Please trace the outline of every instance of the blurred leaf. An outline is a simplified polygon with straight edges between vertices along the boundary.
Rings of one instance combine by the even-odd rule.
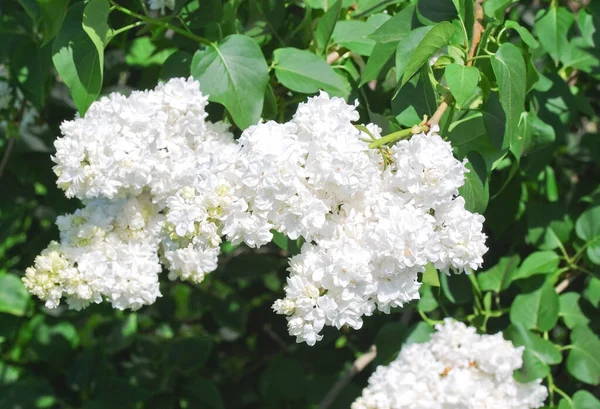
[[[439,287],[440,285],[439,275],[437,270],[432,263],[428,263],[425,267],[427,268],[423,274],[423,277],[422,282],[429,285],[433,287]]]
[[[280,355],[271,360],[268,367],[263,373],[260,380],[260,386],[261,394],[270,398],[281,398],[285,400],[294,400],[302,398],[306,392],[306,377],[301,362],[294,358],[289,358]]]
[[[20,279],[16,276],[12,274],[7,274],[0,277],[0,312],[3,312],[18,316],[23,316],[26,314],[30,296]]]
[[[53,39],[60,29],[63,23],[67,10],[69,0],[36,0],[40,10],[40,14],[42,23],[43,45],[47,44]]]
[[[173,48],[168,48],[157,51],[157,46],[152,41],[150,37],[139,37],[132,42],[125,57],[125,61],[129,66],[148,67],[152,65],[162,65],[167,61],[170,56],[177,51]]]
[[[426,323],[421,321],[416,324],[410,329],[410,333],[405,342],[406,345],[416,343],[424,343],[430,340],[431,336],[434,332],[434,329],[430,325]]]
[[[417,4],[417,8],[420,19],[424,24],[431,25],[441,22],[450,21],[458,17],[457,10],[452,0],[419,0]]]
[[[529,279],[525,286],[524,292],[517,295],[512,304],[510,310],[510,321],[514,324],[521,324],[528,329],[533,329],[541,331],[548,331],[552,329],[558,320],[559,304],[559,298],[550,280]]]
[[[324,90],[334,95],[340,96],[349,94],[344,84],[334,70],[329,66],[325,60],[309,51],[292,48],[282,48],[274,51],[275,74],[278,80],[285,86],[293,91],[311,94],[316,93],[320,90]]]
[[[0,408],[15,409],[39,409],[52,407],[56,401],[55,393],[47,382],[43,379],[29,378],[24,380],[16,382],[2,389],[2,393],[0,393]]]
[[[192,373],[196,372],[198,368],[204,365],[211,353],[212,345],[211,338],[194,336],[195,337],[187,337],[171,341],[169,344],[168,359],[169,365],[175,369],[185,373]]]
[[[482,291],[492,291],[499,293],[509,288],[513,280],[520,262],[520,258],[518,254],[506,257],[502,257],[497,264],[483,272],[476,274]]]
[[[600,409],[600,401],[589,392],[585,390],[578,390],[573,396],[573,402],[576,409]]]
[[[523,325],[515,324],[507,328],[504,332],[505,338],[513,342],[514,346],[524,346],[523,359],[523,366],[515,372],[515,378],[520,382],[531,382],[537,379],[543,378],[550,373],[550,365],[554,365],[558,364],[562,361],[562,357],[561,353],[557,347],[549,341],[542,338],[538,335],[528,330]]]
[[[418,303],[418,309],[423,312],[428,313],[433,311],[438,308],[439,305],[432,291],[440,291],[427,284],[423,284],[420,288],[420,297]]]
[[[115,409],[133,409],[139,407],[140,403],[150,397],[151,393],[135,385],[133,385],[126,379],[118,377],[105,377],[97,379],[97,384],[94,392],[94,396],[86,406],[86,408],[93,409],[104,409],[108,408]]]
[[[411,54],[403,74],[401,85],[404,85],[421,67],[424,64],[441,48],[448,44],[454,31],[454,27],[451,23],[444,21],[433,26],[425,35]]]
[[[472,99],[473,95],[476,91],[480,76],[478,68],[473,67],[469,67],[456,64],[449,64],[445,70],[445,78],[450,90],[456,101],[457,107],[459,109],[466,107],[466,104]]]
[[[585,298],[596,308],[600,307],[600,279],[592,277],[589,282],[587,287],[584,293]]]
[[[569,373],[579,381],[594,385],[600,384],[600,340],[588,327],[579,325],[574,327],[571,333],[571,339],[572,347],[567,358],[567,369]]]
[[[194,378],[182,388],[182,397],[187,403],[187,408],[192,409],[224,409],[225,407],[224,401],[221,393],[217,385],[211,380],[200,378]]]
[[[200,81],[202,92],[210,96],[208,100],[222,104],[226,107],[238,127],[244,129],[258,122],[263,108],[264,94],[268,79],[268,68],[262,52],[256,43],[250,37],[235,34],[227,37],[219,44],[214,44],[196,52],[192,61],[191,72],[194,77]]]
[[[112,353],[118,352],[130,346],[134,341],[138,328],[138,322],[136,313],[131,312],[126,315],[125,319],[118,321],[113,327],[107,338],[108,344],[107,350]]]
[[[488,0],[483,3],[483,8],[485,13],[488,17],[497,19],[502,20],[508,6],[517,1],[518,0]]]

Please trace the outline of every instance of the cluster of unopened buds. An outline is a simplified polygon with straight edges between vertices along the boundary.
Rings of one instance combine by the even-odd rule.
[[[388,366],[379,366],[371,376],[361,396],[352,404],[351,409],[402,409],[406,408],[429,409],[529,409],[542,407],[548,394],[547,388],[541,384],[541,379],[526,383],[518,383],[513,377],[513,371],[520,368],[523,364],[522,356],[524,348],[514,346],[499,333],[492,335],[478,335],[474,328],[448,318],[441,324],[436,325],[437,332],[433,334],[430,341],[420,344],[411,344],[403,346],[397,358]]]
[[[356,107],[323,92],[300,105],[291,121],[282,124],[270,121],[251,126],[236,141],[225,123],[207,121],[207,97],[200,92],[199,83],[191,79],[174,79],[151,90],[134,92],[128,97],[115,93],[94,103],[84,117],[66,122],[61,127],[63,136],[56,141],[55,172],[67,196],[80,198],[85,206],[73,214],[59,217],[60,242],[53,242],[26,272],[24,285],[53,309],[63,297],[71,308],[79,309],[106,300],[118,309],[136,309],[154,302],[160,295],[158,277],[164,266],[170,278],[201,282],[206,274],[216,269],[222,240],[258,247],[271,242],[274,231],[305,242],[299,254],[291,258],[284,298],[275,302],[274,311],[287,317],[290,334],[311,345],[321,339],[324,326],[361,328],[362,318],[378,310],[387,312],[419,297],[418,275],[430,264],[442,272],[468,273],[480,266],[486,249],[481,216],[467,211],[458,191],[465,179],[465,162],[454,158],[451,146],[438,135],[437,125],[384,149],[369,149],[369,140],[379,140],[381,130],[377,125],[354,126],[359,117]]]

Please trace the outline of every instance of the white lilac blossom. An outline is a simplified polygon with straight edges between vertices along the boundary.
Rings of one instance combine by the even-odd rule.
[[[389,313],[390,309],[419,298],[418,273],[423,273],[428,262],[443,272],[468,273],[480,267],[486,249],[481,216],[467,211],[457,190],[464,184],[465,162],[453,157],[451,145],[439,136],[437,126],[387,149],[385,167],[380,153],[369,149],[363,139],[367,137],[351,124],[359,118],[356,109],[339,98],[330,98],[325,92],[300,105],[292,121],[285,125],[285,132],[265,132],[276,125],[262,124],[248,130],[242,137],[246,168],[255,173],[265,168],[260,187],[252,192],[252,200],[260,204],[267,223],[291,238],[302,236],[307,240],[300,254],[291,258],[285,298],[274,302],[274,311],[287,316],[289,331],[298,341],[312,345],[322,338],[321,330],[326,326],[361,328],[362,318],[378,310]],[[367,127],[373,137],[378,137],[381,129],[370,123]]]
[[[522,356],[524,347],[515,347],[499,333],[492,335],[478,335],[474,328],[447,318],[443,324],[436,325],[437,332],[433,334],[430,341],[422,344],[404,345],[397,358],[389,366],[379,366],[371,376],[361,396],[352,404],[351,409],[401,409],[405,408],[424,409],[526,409],[542,407],[547,395],[547,388],[541,384],[541,379],[528,383],[518,383],[512,376],[514,370],[519,369],[523,365]]]
[[[58,176],[58,185],[64,189],[68,197],[75,196],[83,200],[85,207],[70,215],[59,217],[60,242],[54,242],[35,259],[34,266],[28,269],[23,280],[28,290],[43,300],[50,309],[58,306],[63,296],[71,308],[81,309],[93,302],[110,301],[116,309],[136,309],[154,302],[159,295],[158,275],[162,270],[161,261],[171,269],[169,277],[200,282],[206,272],[215,270],[219,244],[213,240],[210,244],[216,246],[200,254],[171,239],[174,219],[185,217],[188,225],[194,224],[195,213],[165,215],[164,209],[167,203],[174,203],[173,194],[186,186],[192,185],[203,175],[210,175],[214,167],[236,146],[225,124],[205,121],[207,98],[200,92],[199,83],[191,79],[173,79],[149,91],[134,92],[128,97],[115,93],[92,104],[86,116],[62,123],[63,136],[56,141],[55,170]]]
[[[191,79],[174,79],[151,90],[133,92],[126,97],[116,92],[93,103],[84,117],[64,122],[61,127],[63,136],[55,141],[56,150],[54,171],[58,177],[57,184],[71,197],[75,196],[83,200],[103,197],[111,199],[118,196],[139,194],[144,190],[149,190],[155,201],[163,201],[182,187],[192,184],[198,174],[207,171],[215,154],[219,152],[222,145],[233,143],[233,138],[222,124],[211,124],[205,120],[207,99],[200,91],[198,82]]]
[[[165,14],[165,10],[166,8],[173,9],[175,8],[175,0],[148,0],[150,10],[158,10],[163,14]]]
[[[368,135],[352,124],[360,118],[355,106],[322,92],[299,106],[292,120],[282,125],[272,121],[248,127],[236,142],[224,124],[206,122],[207,98],[193,79],[174,79],[150,91],[134,92],[127,97],[114,93],[93,104],[85,116],[62,124],[63,137],[56,140],[55,170],[60,188],[86,202],[84,223],[78,214],[57,221],[61,230],[61,243],[53,243],[37,260],[25,279],[28,289],[54,307],[62,296],[76,309],[105,298],[120,308],[136,308],[153,302],[159,294],[157,285],[161,262],[166,267],[170,279],[183,279],[198,283],[217,268],[222,239],[256,248],[271,242],[273,230],[306,242],[298,255],[291,258],[285,297],[272,305],[276,312],[287,316],[289,331],[300,342],[317,343],[325,326],[361,328],[363,318],[378,310],[387,312],[419,297],[418,273],[422,273],[429,262],[443,272],[467,273],[481,266],[486,237],[482,232],[483,217],[466,211],[457,190],[464,183],[465,163],[454,158],[451,146],[438,135],[438,126],[381,152],[367,147],[366,137],[380,137],[380,128],[367,123]],[[126,296],[121,296],[118,289],[121,267],[131,261],[124,255],[115,262],[111,248],[116,245],[144,247],[130,256],[146,258],[134,271],[145,279],[136,285],[130,271],[125,273]],[[144,204],[144,221],[153,228],[115,225],[127,208],[124,203],[137,200]],[[112,277],[101,283],[101,276]]]

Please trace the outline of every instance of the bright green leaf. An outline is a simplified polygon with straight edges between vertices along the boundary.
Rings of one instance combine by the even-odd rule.
[[[471,212],[483,214],[488,205],[489,197],[489,186],[487,176],[487,171],[485,162],[481,154],[475,151],[471,151],[467,156],[468,162],[466,166],[469,172],[465,174],[465,183],[459,190],[460,196],[464,198],[465,202],[465,208]]]
[[[554,273],[558,267],[561,258],[553,251],[539,251],[531,254],[524,260],[517,273],[513,276],[513,280],[527,278],[536,274],[547,274]]]
[[[580,215],[576,222],[575,229],[577,236],[581,239],[585,241],[587,246],[586,253],[591,261],[596,264],[600,264],[600,206],[596,206],[587,210]]]
[[[370,56],[376,42],[368,37],[380,26],[391,18],[386,14],[381,13],[371,15],[367,21],[353,20],[349,20],[339,21],[336,25],[333,34],[333,41],[338,44],[364,56]]]
[[[274,51],[275,74],[278,80],[285,86],[293,91],[310,94],[323,90],[339,96],[347,95],[348,91],[340,78],[324,59],[306,50],[302,50],[294,48],[281,48]]]
[[[29,294],[18,277],[12,274],[7,274],[0,277],[0,312],[3,312],[18,316],[23,316],[26,314],[28,303],[30,298]]]
[[[518,22],[512,20],[508,20],[504,23],[506,28],[514,29],[519,35],[525,44],[532,48],[537,48],[539,45],[538,41],[535,38],[530,32],[529,30],[521,26]]]
[[[98,96],[102,88],[103,70],[101,63],[101,58],[95,45],[83,28],[82,23],[85,4],[81,2],[73,5],[68,9],[64,23],[57,34],[52,46],[53,62],[62,80],[69,88],[74,102],[79,112],[83,116],[89,107]]]
[[[396,77],[398,81],[401,79],[410,60],[412,55],[415,51],[425,36],[432,29],[431,25],[426,27],[420,27],[411,31],[402,41],[398,42],[396,50]]]
[[[596,334],[586,326],[575,326],[571,333],[571,339],[572,347],[567,358],[567,369],[570,374],[577,379],[583,382],[594,385],[600,384],[600,340]]]
[[[524,110],[526,82],[526,71],[524,59],[519,49],[515,46],[509,43],[504,43],[499,48],[495,55],[491,59],[492,67],[497,80],[501,105],[505,114],[505,119],[504,138],[502,146],[512,146],[519,137],[518,127],[519,121]]]
[[[528,284],[532,284],[530,288],[526,288],[523,293],[518,294],[511,305],[510,312],[510,321],[514,324],[521,324],[528,329],[533,329],[541,331],[548,331],[553,328],[558,319],[559,307],[559,298],[550,280],[545,280],[540,286],[541,280],[529,280]]]
[[[562,294],[559,299],[559,316],[563,318],[566,326],[571,329],[578,325],[586,326],[590,320],[583,312],[579,304],[580,303],[581,295],[574,292],[567,292],[569,293]]]
[[[562,59],[569,46],[568,33],[574,21],[574,16],[572,12],[565,8],[554,5],[539,12],[534,25],[534,30],[542,46],[550,55],[554,59],[555,63]]]
[[[424,64],[441,48],[447,45],[454,32],[454,27],[451,23],[444,21],[433,26],[425,35],[411,54],[403,74],[401,85],[405,84],[421,67]]]
[[[227,109],[238,127],[244,129],[258,122],[263,108],[264,94],[268,79],[268,68],[262,52],[254,40],[247,36],[235,34],[227,37],[220,44],[213,44],[195,54],[192,62],[191,71],[192,75],[200,81],[202,92],[209,95],[209,100],[224,105]]]
[[[445,78],[450,90],[456,101],[458,110],[464,108],[468,102],[472,99],[476,91],[480,76],[479,71],[476,67],[469,67],[456,64],[449,64],[445,70]]]
[[[361,78],[361,86],[370,81],[377,79],[388,71],[386,68],[387,64],[391,67],[392,58],[396,49],[396,43],[392,42],[388,43],[376,43],[368,60]]]
[[[317,45],[319,49],[325,51],[333,33],[336,24],[339,18],[342,5],[342,0],[338,0],[332,7],[328,9],[326,13],[319,19],[315,33],[315,38]]]
[[[516,274],[518,266],[520,262],[520,258],[518,254],[501,258],[496,265],[483,272],[477,274],[477,276],[481,290],[486,291],[493,291],[497,293],[508,289],[513,280],[513,276]]]
[[[413,24],[414,13],[415,9],[415,5],[410,5],[400,11],[374,31],[373,33],[369,35],[369,38],[380,43],[393,43],[395,44],[399,41],[403,40],[411,31]]]
[[[554,365],[559,364],[562,360],[562,354],[555,345],[529,330],[522,325],[514,324],[507,328],[504,332],[505,338],[513,342],[514,346],[524,346],[525,348],[523,355],[523,365],[515,374],[515,378],[520,382],[530,382],[546,376],[550,373],[550,365]]]

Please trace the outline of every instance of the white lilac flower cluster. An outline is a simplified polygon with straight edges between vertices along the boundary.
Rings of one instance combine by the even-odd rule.
[[[501,333],[490,335],[478,335],[474,328],[447,318],[443,323],[436,326],[437,331],[428,343],[405,345],[396,359],[388,366],[379,366],[370,378],[361,396],[352,404],[351,409],[400,409],[404,408],[419,409],[526,409],[542,407],[547,395],[547,388],[541,384],[541,379],[528,383],[520,384],[512,377],[513,371],[521,367],[524,347],[515,348],[511,342],[504,339]]]
[[[46,307],[55,308],[63,297],[71,308],[80,309],[105,299],[118,309],[136,309],[152,303],[160,296],[158,276],[162,269],[159,257],[170,258],[164,211],[168,199],[179,190],[194,183],[201,174],[208,174],[231,149],[235,150],[233,136],[222,123],[211,123],[205,120],[207,99],[200,91],[198,82],[191,79],[174,79],[150,91],[134,92],[127,97],[114,93],[94,103],[84,117],[63,123],[61,129],[63,136],[55,141],[54,171],[58,177],[57,184],[65,190],[67,196],[80,198],[86,206],[72,214],[59,217],[60,242],[54,242],[35,259],[35,264],[27,270],[23,281],[28,290],[46,302]]]
[[[375,124],[366,125],[369,133],[358,130],[352,123],[360,118],[355,106],[323,93],[301,104],[289,123],[268,122],[249,127],[236,142],[223,124],[205,121],[207,98],[200,93],[197,81],[176,79],[151,91],[133,93],[127,98],[116,93],[93,104],[85,117],[62,124],[63,137],[56,141],[55,172],[68,197],[77,196],[91,209],[114,206],[103,212],[85,209],[59,223],[62,239],[36,260],[36,266],[28,271],[25,282],[30,290],[55,307],[62,294],[72,306],[80,307],[104,297],[120,308],[136,308],[154,301],[159,294],[156,277],[160,269],[158,258],[169,271],[169,278],[200,282],[208,272],[215,271],[223,237],[235,244],[242,242],[256,248],[273,240],[272,230],[305,241],[300,254],[291,258],[285,298],[274,303],[274,311],[287,316],[290,334],[311,345],[323,337],[319,334],[325,326],[361,328],[363,316],[372,314],[377,309],[386,312],[420,296],[417,276],[429,262],[442,271],[467,272],[480,267],[486,249],[481,216],[467,211],[457,189],[464,183],[465,163],[453,158],[451,146],[437,134],[437,127],[381,151],[369,149],[365,137],[378,138],[381,131]],[[145,257],[145,280],[113,279],[100,283],[98,276],[117,277],[127,261],[110,252],[115,240],[145,249],[130,256]],[[90,254],[100,253],[93,261],[104,266],[93,272],[93,263],[81,263]],[[142,282],[148,285],[142,297],[135,294],[142,291]],[[79,281],[91,288],[78,291]],[[121,221],[134,216],[136,224]],[[120,285],[130,286],[129,291],[115,287]]]

